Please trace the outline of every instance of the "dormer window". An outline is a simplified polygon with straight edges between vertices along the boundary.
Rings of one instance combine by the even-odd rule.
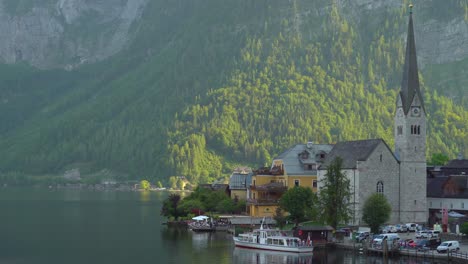
[[[309,158],[309,152],[305,150],[299,154],[300,158],[300,159],[304,159],[302,160],[307,159]]]

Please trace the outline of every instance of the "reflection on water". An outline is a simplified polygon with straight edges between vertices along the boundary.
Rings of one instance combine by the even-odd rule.
[[[198,232],[193,232],[192,235],[192,243],[193,251],[200,251],[204,249],[208,249],[211,241],[213,237],[212,236],[213,233],[209,232],[202,232],[196,233]]]
[[[289,263],[340,264],[382,264],[447,264],[447,260],[410,259],[406,258],[383,260],[382,257],[359,255],[353,255],[351,251],[316,249],[309,255],[282,253],[235,248],[231,235],[225,232],[201,233],[192,232],[184,228],[169,228],[161,224],[167,221],[160,213],[161,206],[169,192],[142,192],[104,191],[65,189],[5,188],[0,190],[0,263],[30,264],[89,264],[126,264],[130,263],[149,264],[167,263],[171,264],[188,263],[200,264]]]
[[[355,254],[351,251],[346,251],[334,249],[321,249],[323,248],[314,249],[313,253],[302,254],[277,252],[262,250],[246,249],[237,247],[233,249],[232,263],[265,264],[275,263],[314,264],[337,264],[341,263],[346,264],[350,263],[355,264],[444,264],[449,263],[444,259],[426,259],[405,257],[395,258],[388,258],[386,259],[380,256],[370,256],[363,254]]]
[[[150,191],[146,191],[148,190],[144,191],[140,191],[140,201],[143,202],[147,202],[151,201],[151,195]]]
[[[311,264],[313,259],[313,253],[299,253],[275,252],[263,250],[246,249],[235,247],[233,255],[233,263],[271,264],[272,263]]]

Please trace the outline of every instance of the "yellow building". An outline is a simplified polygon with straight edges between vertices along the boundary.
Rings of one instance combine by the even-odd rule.
[[[283,193],[287,191],[287,180],[281,169],[277,171],[267,168],[263,168],[254,173],[248,193],[249,197],[247,200],[247,211],[250,216],[264,217],[272,217],[275,213],[276,209],[278,206],[278,202]]]
[[[280,197],[290,188],[297,186],[301,186],[310,188],[317,193],[317,169],[325,159],[327,154],[331,151],[333,145],[315,144],[310,142],[306,144],[299,144],[287,150],[274,159],[270,168],[263,168],[254,172],[250,185],[247,192],[247,211],[250,216],[263,217],[273,217],[278,206]]]

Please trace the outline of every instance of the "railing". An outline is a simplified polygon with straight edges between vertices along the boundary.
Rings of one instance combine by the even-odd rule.
[[[251,190],[258,190],[266,192],[283,192],[287,191],[288,187],[284,185],[273,186],[257,185],[251,185],[249,186]]]
[[[249,204],[254,204],[259,205],[263,204],[266,205],[273,204],[277,204],[279,203],[279,199],[254,199],[248,198],[246,202]]]
[[[464,260],[468,260],[468,252],[451,252],[439,253],[435,250],[427,249],[422,250],[418,250],[413,248],[400,248],[399,251],[404,255],[405,255],[418,258],[437,258],[441,259],[446,258],[450,260],[455,259]]]

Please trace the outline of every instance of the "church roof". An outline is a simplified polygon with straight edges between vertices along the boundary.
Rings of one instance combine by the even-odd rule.
[[[410,111],[410,107],[416,94],[420,98],[422,109],[425,111],[423,100],[420,90],[419,83],[418,71],[416,51],[413,26],[412,12],[410,12],[407,37],[406,50],[405,61],[403,70],[403,74],[400,94],[403,108],[405,115]]]
[[[390,152],[391,152],[386,143],[381,139],[369,139],[367,140],[349,141],[341,142],[337,143],[327,157],[320,169],[326,169],[333,161],[337,157],[341,157],[342,161],[343,159],[342,169],[351,169],[356,168],[356,161],[366,161],[378,145],[382,143],[386,145]]]

